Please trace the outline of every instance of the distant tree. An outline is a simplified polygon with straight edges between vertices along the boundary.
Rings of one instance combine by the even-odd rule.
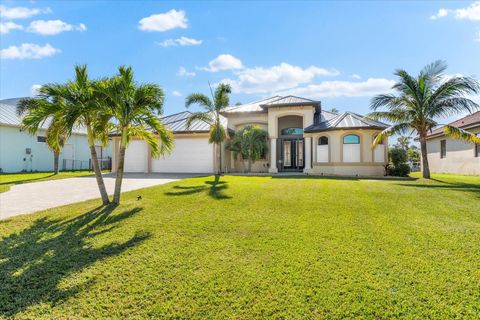
[[[264,130],[262,130],[259,126],[255,125],[249,125],[236,132],[234,137],[228,142],[227,148],[233,152],[235,158],[241,155],[243,159],[248,161],[248,172],[251,172],[252,163],[257,161],[263,157],[266,153],[268,149],[268,141],[267,143],[268,133]]]
[[[410,142],[411,138],[407,136],[401,136],[397,138],[397,143],[399,147],[406,151],[407,150],[409,149]]]
[[[199,93],[192,94],[186,97],[186,106],[187,108],[194,104],[200,105],[205,110],[202,112],[194,112],[187,120],[187,127],[190,127],[194,122],[199,120],[204,121],[210,124],[210,128],[209,143],[213,143],[217,146],[218,154],[218,164],[217,177],[221,175],[221,164],[222,160],[221,153],[221,146],[227,136],[227,132],[221,121],[221,113],[229,104],[229,95],[231,92],[231,85],[220,83],[212,95],[213,101],[206,95]]]
[[[471,113],[479,108],[478,104],[465,96],[476,94],[480,91],[480,87],[477,81],[469,77],[455,76],[447,79],[443,74],[446,69],[446,64],[440,60],[424,67],[417,77],[412,76],[404,70],[396,70],[395,75],[400,79],[392,88],[399,94],[382,94],[373,98],[370,106],[373,112],[368,116],[373,119],[384,119],[395,124],[378,134],[371,147],[375,146],[385,137],[390,135],[401,134],[412,131],[418,134],[421,147],[423,178],[430,178],[430,173],[427,155],[427,133],[440,124],[435,120],[441,117],[445,117],[465,112]],[[480,139],[473,134],[459,128],[444,124],[444,133],[448,136],[480,144]],[[377,111],[382,108],[387,111]]]
[[[243,104],[240,102],[235,103],[236,106],[239,106]]]
[[[339,113],[339,110],[336,108],[331,108],[329,111],[333,113]]]
[[[419,162],[420,160],[420,153],[418,147],[417,147],[414,145],[413,145],[409,147],[407,151],[407,157],[409,161],[414,162]]]

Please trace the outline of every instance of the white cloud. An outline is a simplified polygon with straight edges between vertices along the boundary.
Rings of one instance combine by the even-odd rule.
[[[242,69],[244,68],[242,63],[241,60],[229,54],[222,54],[217,57],[209,62],[209,67],[203,68],[200,69],[202,70],[211,72],[215,72],[227,70],[235,70]]]
[[[474,39],[475,42],[480,42],[480,31],[477,31],[476,35]]]
[[[55,35],[63,32],[75,30],[80,31],[85,31],[86,27],[83,23],[78,25],[79,26],[74,26],[65,22],[61,20],[36,20],[31,22],[27,29],[28,32],[30,32],[42,35]]]
[[[284,91],[278,93],[285,94],[291,94],[314,98],[337,97],[360,97],[373,96],[379,94],[391,92],[391,87],[394,85],[395,81],[382,78],[370,78],[365,81],[356,82],[352,81],[325,81],[318,84],[312,84],[305,87],[300,87]]]
[[[31,94],[34,95],[38,95],[39,91],[38,93],[39,89],[43,86],[39,84],[35,84],[31,86]]]
[[[184,29],[188,27],[185,11],[182,10],[178,11],[173,9],[165,13],[150,15],[152,16],[142,18],[139,22],[139,29],[143,31],[157,31],[161,32],[166,31],[171,29],[180,28]]]
[[[350,77],[354,79],[359,80],[361,79],[361,76],[357,74],[352,74]]]
[[[1,5],[0,8],[0,14],[1,18],[8,19],[23,19],[31,17],[35,15],[41,14],[44,13],[50,13],[52,9],[48,8],[37,8],[15,7],[8,7]]]
[[[158,42],[157,44],[163,47],[178,46],[193,46],[202,44],[203,40],[197,40],[195,39],[182,36],[183,37],[181,37],[177,39],[168,39],[162,42]]]
[[[1,22],[0,25],[0,34],[6,34],[10,32],[12,30],[19,29],[17,30],[22,30],[23,28],[23,26],[10,21],[8,22]]]
[[[226,79],[222,81],[231,84],[232,88],[235,92],[249,93],[268,93],[297,87],[302,84],[310,83],[316,76],[334,76],[340,73],[335,69],[330,70],[313,66],[303,68],[285,63],[280,64],[269,68],[258,67],[242,70],[236,73],[238,79]]]
[[[177,74],[179,76],[192,77],[196,75],[196,73],[195,72],[191,72],[187,71],[185,67],[181,66],[178,71]]]
[[[449,10],[450,9],[441,8],[437,13],[437,14],[430,17],[433,20],[445,17],[449,15],[453,15],[456,19],[479,20],[480,20],[480,1],[476,1],[469,6],[464,8]]]
[[[173,92],[172,90],[172,95],[175,96],[179,97],[183,95],[178,91],[174,90]]]
[[[35,44],[28,43],[24,43],[19,46],[11,46],[7,48],[0,50],[0,57],[3,59],[39,59],[51,56],[62,51],[56,48],[55,48],[49,44],[43,46]]]

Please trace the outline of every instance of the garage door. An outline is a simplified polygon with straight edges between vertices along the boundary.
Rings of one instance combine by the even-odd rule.
[[[199,173],[212,173],[214,160],[213,149],[213,145],[208,143],[208,139],[192,139],[176,138],[174,148],[170,155],[156,159],[152,159],[152,172],[176,172]]]
[[[147,167],[146,169],[147,161],[147,146],[145,142],[137,140],[131,141],[126,150],[125,158],[124,171],[127,172],[147,172]]]

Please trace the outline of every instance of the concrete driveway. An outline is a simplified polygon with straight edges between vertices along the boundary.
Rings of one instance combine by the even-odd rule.
[[[100,198],[98,187],[94,176],[81,177],[30,183],[15,185],[8,191],[0,194],[0,220],[17,215],[24,214],[96,198]],[[128,191],[167,183],[189,177],[195,175],[179,174],[125,174],[122,186],[122,191]],[[103,176],[107,190],[110,195],[114,193],[115,176],[112,174],[108,174]]]

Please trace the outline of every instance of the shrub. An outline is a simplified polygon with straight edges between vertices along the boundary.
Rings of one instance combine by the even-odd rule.
[[[391,148],[389,151],[389,158],[393,165],[396,166],[407,162],[407,152],[403,149],[395,147],[396,148]]]
[[[410,172],[410,166],[406,163],[401,163],[394,166],[394,167],[389,170],[389,175],[403,177],[407,177]]]

